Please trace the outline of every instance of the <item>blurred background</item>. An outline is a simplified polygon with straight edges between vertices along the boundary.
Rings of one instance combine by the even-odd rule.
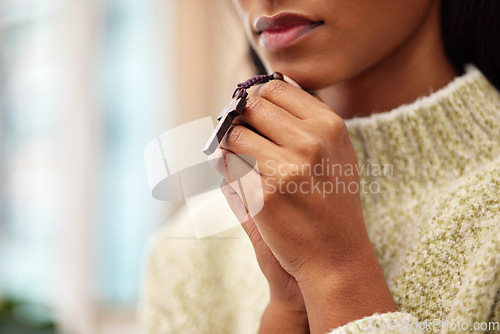
[[[253,72],[247,57],[248,50],[244,35],[229,0],[0,0],[0,334],[56,333],[87,334],[134,333],[138,331],[136,309],[141,292],[141,280],[149,241],[156,230],[166,225],[182,204],[159,202],[151,197],[144,169],[143,149],[150,140],[168,129],[208,115],[215,116],[228,101],[236,83],[245,80]]]

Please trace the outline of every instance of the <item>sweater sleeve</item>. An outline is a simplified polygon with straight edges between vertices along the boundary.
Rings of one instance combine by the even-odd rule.
[[[432,333],[451,333],[471,331],[475,333],[500,333],[500,222],[497,217],[490,221],[485,221],[481,223],[491,226],[489,233],[469,264],[461,285],[456,294],[450,312],[442,319],[420,319],[408,313],[400,312],[393,312],[377,314],[353,321],[345,325],[331,330],[328,334],[342,334],[373,333],[382,334],[411,333],[415,334]]]
[[[327,334],[356,334],[360,333],[395,334],[403,333],[422,334],[430,327],[426,328],[426,322],[419,322],[417,318],[407,313],[399,312],[390,312],[381,314],[376,313],[371,316],[356,320],[345,325],[334,329]]]

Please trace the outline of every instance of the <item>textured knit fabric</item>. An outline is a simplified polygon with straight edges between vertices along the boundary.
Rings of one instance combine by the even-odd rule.
[[[500,332],[500,125],[500,95],[476,68],[470,67],[465,74],[435,93],[388,112],[346,121],[362,171],[362,182],[373,187],[362,193],[363,210],[369,235],[399,312],[372,315],[331,330],[333,334],[370,332],[383,333],[455,333],[470,330],[479,333]],[[184,210],[154,239],[148,261],[140,310],[143,332],[156,334],[171,333],[244,334],[257,332],[261,316],[269,297],[267,284],[256,262],[252,247],[240,227],[208,239],[194,240],[187,214]],[[235,218],[218,216],[218,203],[204,202],[198,211],[207,220]],[[383,172],[374,170],[373,166],[388,166]]]

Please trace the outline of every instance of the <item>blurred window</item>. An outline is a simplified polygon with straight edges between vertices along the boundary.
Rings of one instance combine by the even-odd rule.
[[[144,169],[143,149],[147,142],[168,128],[172,111],[171,59],[166,46],[170,45],[171,1],[132,0],[4,0],[0,2],[0,285],[0,299],[17,299],[47,305],[71,323],[70,316],[79,315],[84,323],[102,307],[133,309],[138,297],[146,244],[152,230],[164,222],[168,212],[164,203],[153,200],[149,193]]]

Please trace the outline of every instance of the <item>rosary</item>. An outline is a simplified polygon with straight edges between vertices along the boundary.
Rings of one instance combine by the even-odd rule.
[[[232,96],[232,100],[222,111],[218,117],[219,122],[204,148],[203,151],[206,155],[210,155],[215,151],[219,144],[226,134],[229,129],[231,124],[236,117],[242,113],[245,107],[248,94],[246,90],[255,85],[265,83],[274,80],[285,80],[282,74],[278,72],[275,72],[269,75],[261,75],[255,76],[237,85],[237,87]]]

